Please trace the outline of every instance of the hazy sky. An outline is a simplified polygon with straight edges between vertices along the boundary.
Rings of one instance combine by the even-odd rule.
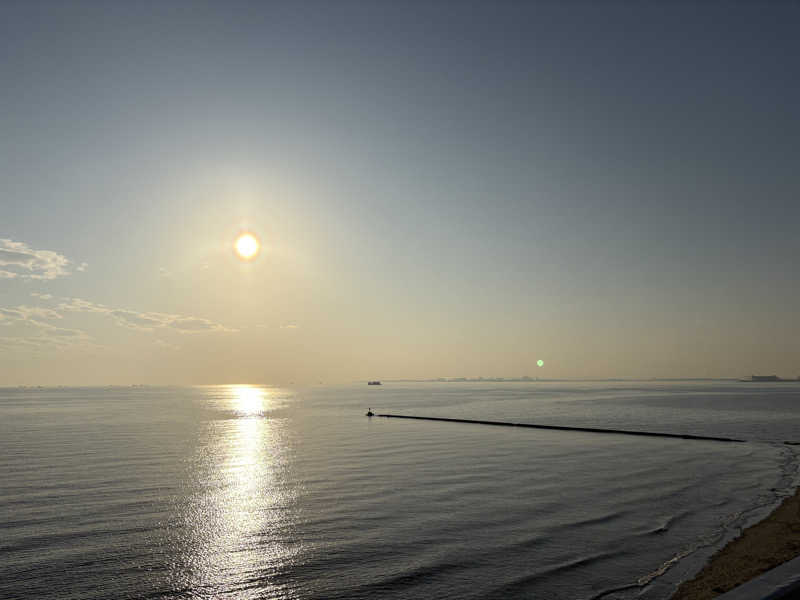
[[[1,2],[0,4],[0,384],[302,382],[449,376],[630,377],[800,375],[800,3],[494,2],[191,2]],[[257,261],[242,263],[232,252],[233,239],[242,228],[254,231],[265,245]]]

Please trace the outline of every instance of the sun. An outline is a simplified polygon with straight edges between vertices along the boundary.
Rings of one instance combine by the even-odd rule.
[[[234,248],[237,255],[240,259],[247,261],[254,259],[259,253],[261,245],[255,235],[249,232],[244,232],[237,237],[234,243]]]

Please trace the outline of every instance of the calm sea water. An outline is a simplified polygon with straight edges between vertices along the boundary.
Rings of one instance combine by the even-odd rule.
[[[799,384],[689,383],[397,383],[292,389],[256,387],[0,389],[0,598],[421,598],[664,599],[740,528],[763,517],[798,482],[797,461],[792,447],[779,442],[800,438],[800,388]],[[379,412],[647,430],[738,437],[754,441],[740,444],[365,418],[367,406]]]

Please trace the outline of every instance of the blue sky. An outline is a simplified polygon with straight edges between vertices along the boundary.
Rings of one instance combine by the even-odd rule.
[[[763,371],[800,375],[800,324],[796,308],[800,290],[795,264],[800,254],[797,149],[800,131],[798,74],[800,7],[795,3],[344,3],[10,3],[0,7],[0,104],[0,234],[6,251],[52,251],[71,263],[51,279],[26,259],[7,257],[0,270],[18,274],[0,279],[0,307],[12,312],[0,328],[0,383],[274,382],[475,375],[566,377],[735,376]],[[257,262],[243,264],[229,249],[241,229],[256,231],[265,247]],[[33,316],[19,306],[54,311]],[[80,333],[57,335],[52,327]]]

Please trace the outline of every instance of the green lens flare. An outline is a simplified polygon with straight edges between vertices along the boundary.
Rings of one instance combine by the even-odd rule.
[[[544,365],[544,361],[540,359],[538,360],[537,361],[537,365],[538,367],[542,367]]]

